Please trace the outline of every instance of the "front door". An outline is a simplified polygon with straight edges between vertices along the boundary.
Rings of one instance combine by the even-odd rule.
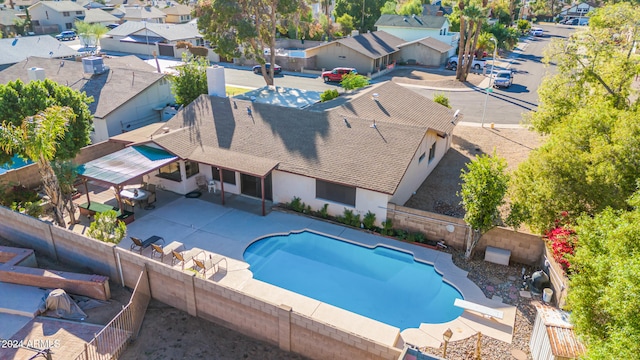
[[[262,198],[261,185],[261,178],[245,174],[241,174],[241,192],[242,194],[258,198]],[[271,173],[265,179],[265,199],[272,201],[272,196]]]

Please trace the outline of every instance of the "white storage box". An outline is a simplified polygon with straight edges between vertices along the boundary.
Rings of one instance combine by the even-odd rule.
[[[503,265],[509,265],[509,263],[511,252],[510,250],[488,246],[487,245],[485,252],[485,259],[483,260],[490,262]]]

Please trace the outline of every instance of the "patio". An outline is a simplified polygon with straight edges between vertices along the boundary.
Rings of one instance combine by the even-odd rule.
[[[515,319],[515,307],[487,299],[479,288],[467,278],[467,273],[454,265],[450,254],[399,241],[363,231],[300,215],[270,210],[266,216],[261,216],[261,200],[230,194],[225,195],[225,206],[221,205],[220,194],[203,192],[199,198],[190,198],[159,189],[155,209],[135,208],[135,221],[127,226],[127,236],[117,246],[129,250],[132,243],[131,235],[144,240],[152,236],[162,236],[165,247],[175,241],[182,243],[181,251],[202,250],[205,257],[220,255],[227,258],[229,264],[221,270],[207,274],[206,278],[224,285],[244,291],[271,302],[288,304],[299,312],[313,316],[330,317],[333,324],[384,343],[394,343],[393,328],[388,326],[357,326],[359,316],[331,306],[327,307],[315,300],[254,280],[243,255],[247,246],[257,239],[269,235],[307,229],[368,246],[384,245],[388,247],[412,253],[416,259],[433,264],[440,273],[462,293],[465,299],[504,311],[504,318],[500,320],[491,320],[466,312],[459,318],[444,324],[424,324],[418,329],[407,329],[402,332],[402,340],[417,346],[428,346],[437,347],[441,344],[440,334],[448,327],[455,330],[452,342],[472,336],[480,330],[484,335],[510,343]],[[90,195],[93,200],[116,206],[114,190],[90,185]],[[70,227],[75,232],[84,233],[88,227],[89,221],[86,216],[81,216],[81,223]],[[151,257],[152,251],[150,246],[141,253],[146,257]],[[171,266],[171,255],[164,257],[164,263]],[[185,270],[192,267],[193,263],[186,265]],[[331,309],[330,314],[320,314]],[[179,264],[173,268],[181,269]]]

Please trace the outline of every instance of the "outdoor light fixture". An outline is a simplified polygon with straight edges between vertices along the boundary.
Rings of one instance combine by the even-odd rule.
[[[452,330],[449,327],[443,334],[444,345],[443,352],[443,358],[446,358],[446,354],[448,342],[449,342],[453,334]]]

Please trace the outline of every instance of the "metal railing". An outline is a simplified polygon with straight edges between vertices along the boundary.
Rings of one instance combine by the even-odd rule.
[[[135,339],[139,332],[150,298],[150,290],[146,267],[140,274],[129,303],[99,332],[94,337],[90,342],[86,343],[84,351],[77,356],[74,360],[93,360],[118,359],[130,341]]]

